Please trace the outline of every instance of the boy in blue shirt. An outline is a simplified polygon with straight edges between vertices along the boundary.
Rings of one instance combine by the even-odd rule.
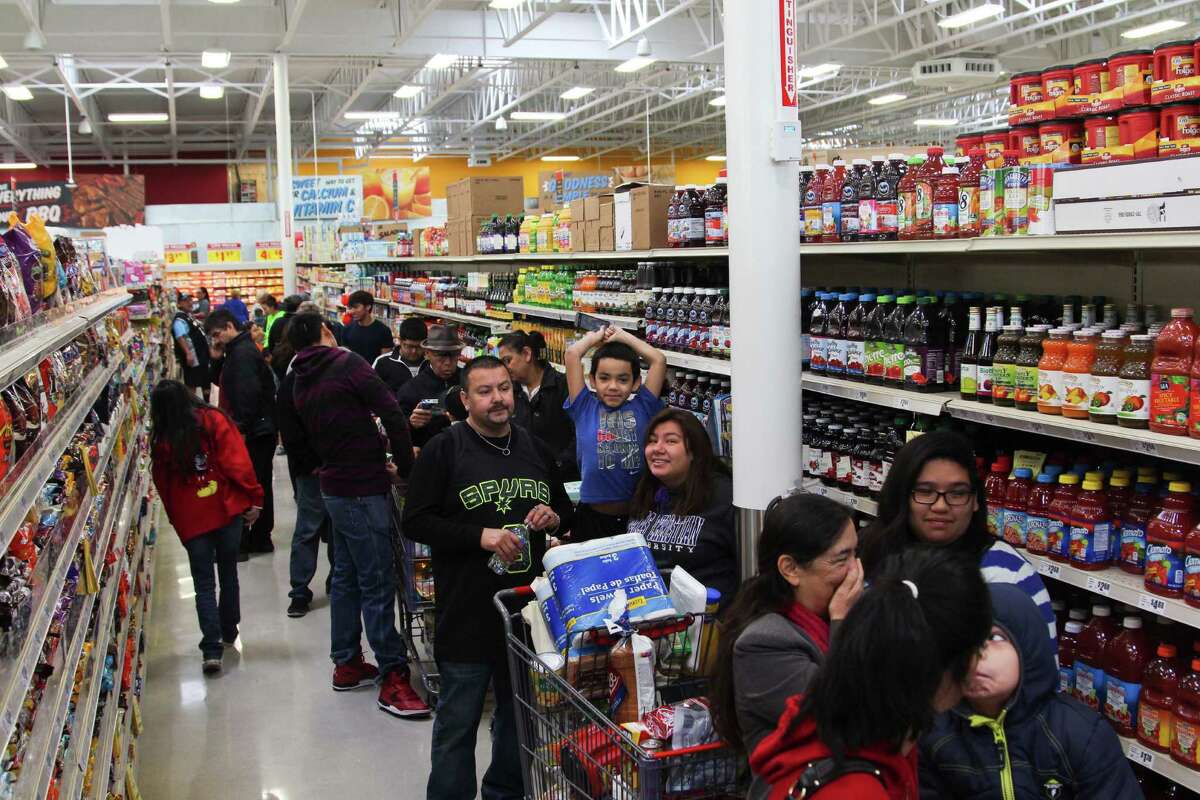
[[[643,442],[648,422],[664,406],[660,398],[666,375],[666,360],[661,352],[622,329],[612,325],[586,334],[564,353],[569,395],[564,407],[575,424],[577,459],[581,474],[580,503],[572,522],[571,539],[576,542],[626,533],[629,506],[643,466]],[[598,345],[591,363],[592,390],[585,383],[583,357]],[[643,382],[639,357],[650,365]]]

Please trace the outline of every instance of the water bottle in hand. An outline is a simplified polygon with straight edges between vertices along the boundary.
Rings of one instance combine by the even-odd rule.
[[[509,567],[509,563],[504,561],[499,553],[493,553],[488,563],[489,568],[498,575],[503,575],[507,573]],[[519,525],[506,527],[505,529],[515,534],[519,540],[521,549],[523,552],[528,542],[528,528],[523,524]]]

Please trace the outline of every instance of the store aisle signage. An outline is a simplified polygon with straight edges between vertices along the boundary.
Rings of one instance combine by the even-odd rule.
[[[281,242],[277,241],[260,241],[255,244],[257,261],[278,261],[282,260],[282,251]]]
[[[782,106],[792,108],[797,107],[797,93],[798,67],[796,55],[796,17],[795,0],[779,0],[780,59],[781,101]]]
[[[0,209],[6,212],[12,210],[26,221],[34,212],[50,224],[82,228],[101,228],[109,226],[143,224],[145,204],[145,176],[129,175],[86,174],[76,176],[76,184],[72,187],[64,181],[24,180],[12,178],[7,183],[0,183]]]
[[[230,243],[211,243],[207,245],[207,263],[223,263],[240,262],[242,259],[242,252],[241,243],[235,242]]]
[[[196,243],[171,244],[165,245],[164,252],[166,265],[183,265],[196,263]]]
[[[359,222],[363,213],[363,180],[361,175],[345,175],[341,176],[293,177],[293,213],[295,219],[332,219],[343,221]]]

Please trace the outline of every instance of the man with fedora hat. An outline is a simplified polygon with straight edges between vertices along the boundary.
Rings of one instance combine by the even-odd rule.
[[[435,435],[449,426],[451,421],[445,413],[442,399],[449,388],[458,386],[460,382],[459,358],[464,344],[451,326],[435,325],[429,329],[428,337],[421,343],[427,360],[416,376],[404,384],[397,393],[398,404],[408,418],[414,446],[422,447]]]

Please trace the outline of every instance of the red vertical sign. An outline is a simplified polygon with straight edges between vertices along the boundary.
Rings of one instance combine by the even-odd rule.
[[[780,75],[781,103],[783,107],[795,108],[797,104],[797,69],[796,44],[796,21],[795,0],[779,0],[778,22],[779,26],[780,46],[779,58],[780,62]]]

